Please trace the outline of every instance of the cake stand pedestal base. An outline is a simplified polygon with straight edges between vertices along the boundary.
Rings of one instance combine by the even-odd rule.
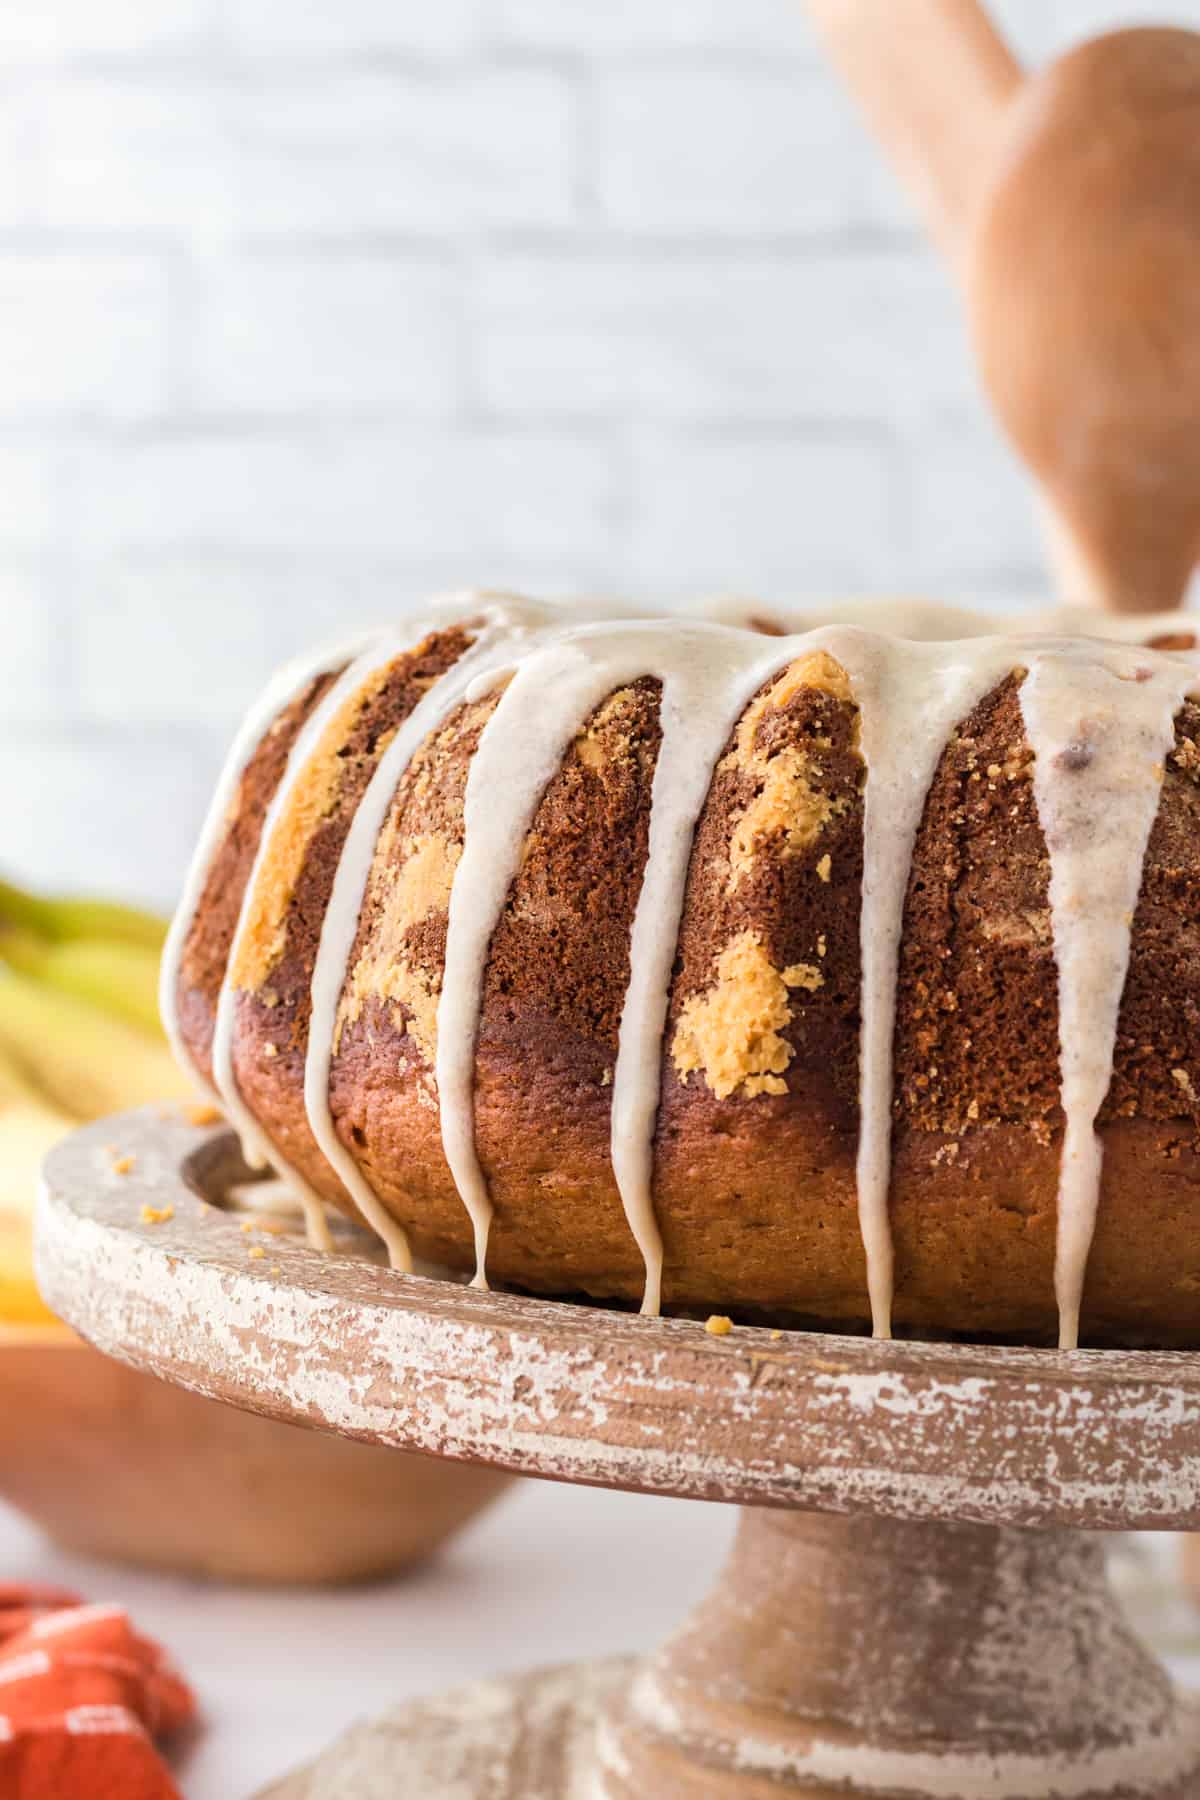
[[[429,1700],[402,1705],[371,1722],[355,1726],[312,1763],[259,1793],[255,1800],[446,1800],[597,1800],[605,1793],[595,1774],[597,1733],[602,1715],[628,1687],[638,1666],[633,1658],[616,1658],[540,1670],[503,1680],[483,1680]]]
[[[1102,1539],[1081,1532],[747,1510],[730,1560],[710,1597],[650,1662],[598,1662],[476,1685],[436,1700],[409,1705],[349,1734],[313,1765],[266,1792],[271,1800],[443,1800],[449,1793],[489,1800],[773,1800],[790,1791],[814,1800],[893,1795],[929,1800],[1187,1800],[1200,1790],[1200,1709],[1185,1701],[1129,1628],[1107,1584]]]

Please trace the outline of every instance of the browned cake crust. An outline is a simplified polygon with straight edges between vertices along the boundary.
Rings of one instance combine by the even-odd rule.
[[[665,1035],[653,1195],[665,1245],[664,1300],[668,1306],[861,1323],[869,1316],[856,1194],[863,787],[857,715],[843,670],[817,651],[762,688],[725,745],[695,837]],[[1054,1340],[1058,1325],[1053,1276],[1060,1137],[1057,988],[1048,903],[1048,867],[1018,703],[1019,670],[980,702],[946,747],[927,798],[906,897],[896,1024],[891,1215],[896,1254],[895,1318],[902,1328]],[[657,684],[647,678],[615,693],[584,724],[540,802],[487,964],[476,1068],[476,1143],[495,1209],[488,1273],[536,1291],[637,1301],[644,1268],[623,1213],[609,1158],[611,1086],[659,740]],[[1197,1159],[1200,902],[1200,708],[1184,706],[1145,865],[1109,1099],[1102,1115],[1104,1183],[1083,1308],[1091,1341],[1200,1342],[1200,1164]],[[496,695],[460,706],[423,745],[400,781],[378,845],[341,1002],[329,1097],[337,1133],[422,1257],[471,1269],[472,1230],[443,1155],[433,1065],[450,885],[463,847],[463,801],[471,757]],[[351,1203],[311,1137],[302,1101],[309,984],[321,921],[349,820],[386,741],[428,683],[463,651],[466,636],[445,631],[402,659],[327,736],[319,779],[293,798],[278,845],[272,845],[238,966],[234,1063],[241,1094],[289,1161],[331,1201]],[[189,942],[182,1021],[188,1044],[206,1055],[222,962],[285,738],[315,702],[314,694],[259,747]]]

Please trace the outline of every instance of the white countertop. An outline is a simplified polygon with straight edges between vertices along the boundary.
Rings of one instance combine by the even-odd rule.
[[[65,1555],[0,1504],[0,1581],[50,1582],[126,1605],[137,1625],[163,1642],[197,1691],[204,1727],[176,1761],[177,1777],[187,1800],[246,1800],[264,1783],[323,1748],[350,1723],[403,1700],[486,1675],[580,1657],[648,1647],[663,1637],[708,1586],[728,1543],[736,1517],[732,1508],[527,1482],[514,1489],[435,1561],[405,1579],[364,1588],[324,1591],[241,1589],[152,1575]]]
[[[165,1643],[197,1690],[204,1724],[175,1763],[186,1800],[247,1800],[261,1785],[323,1748],[349,1724],[408,1697],[434,1692],[486,1674],[650,1646],[662,1638],[708,1586],[730,1539],[736,1516],[733,1508],[524,1482],[457,1540],[440,1558],[405,1579],[358,1589],[325,1591],[241,1589],[157,1576],[90,1562],[57,1551],[27,1524],[0,1505],[0,1580],[62,1583],[95,1598],[121,1601],[139,1626]],[[1118,1579],[1140,1622],[1182,1679],[1200,1684],[1200,1617],[1174,1588],[1171,1541],[1145,1539],[1118,1559]]]

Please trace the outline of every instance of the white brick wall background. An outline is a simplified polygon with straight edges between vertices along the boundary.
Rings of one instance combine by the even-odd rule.
[[[921,590],[1002,602],[1044,584],[1029,494],[978,399],[949,282],[812,40],[797,0],[184,0],[8,0],[0,10],[0,625],[0,865],[30,879],[171,899],[231,723],[275,662],[311,639],[404,611],[427,589],[477,583],[664,596],[731,587],[785,597],[848,589]],[[1091,31],[1137,16],[1200,23],[1200,6],[1113,0],[1007,0],[996,9],[1024,55],[1037,59]]]

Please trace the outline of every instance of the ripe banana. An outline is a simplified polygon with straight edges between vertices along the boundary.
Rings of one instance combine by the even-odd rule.
[[[0,880],[0,926],[18,927],[56,941],[84,938],[95,938],[139,944],[156,951],[161,950],[168,924],[156,914],[115,902],[75,897],[47,897],[33,894],[13,884]]]
[[[162,1036],[157,994],[159,952],[138,942],[79,937],[54,941],[24,929],[0,931],[0,958],[26,976],[85,1001],[116,1018],[122,1019],[158,1039]]]
[[[162,1039],[154,1042],[146,1033],[84,1001],[11,969],[0,969],[0,1044],[53,1106],[79,1121],[143,1104],[194,1095],[194,1087],[178,1067]]]
[[[75,1120],[46,1102],[11,1058],[0,1052],[0,1322],[46,1322],[52,1317],[41,1301],[32,1278],[32,1223],[42,1160],[54,1143],[73,1127]]]

